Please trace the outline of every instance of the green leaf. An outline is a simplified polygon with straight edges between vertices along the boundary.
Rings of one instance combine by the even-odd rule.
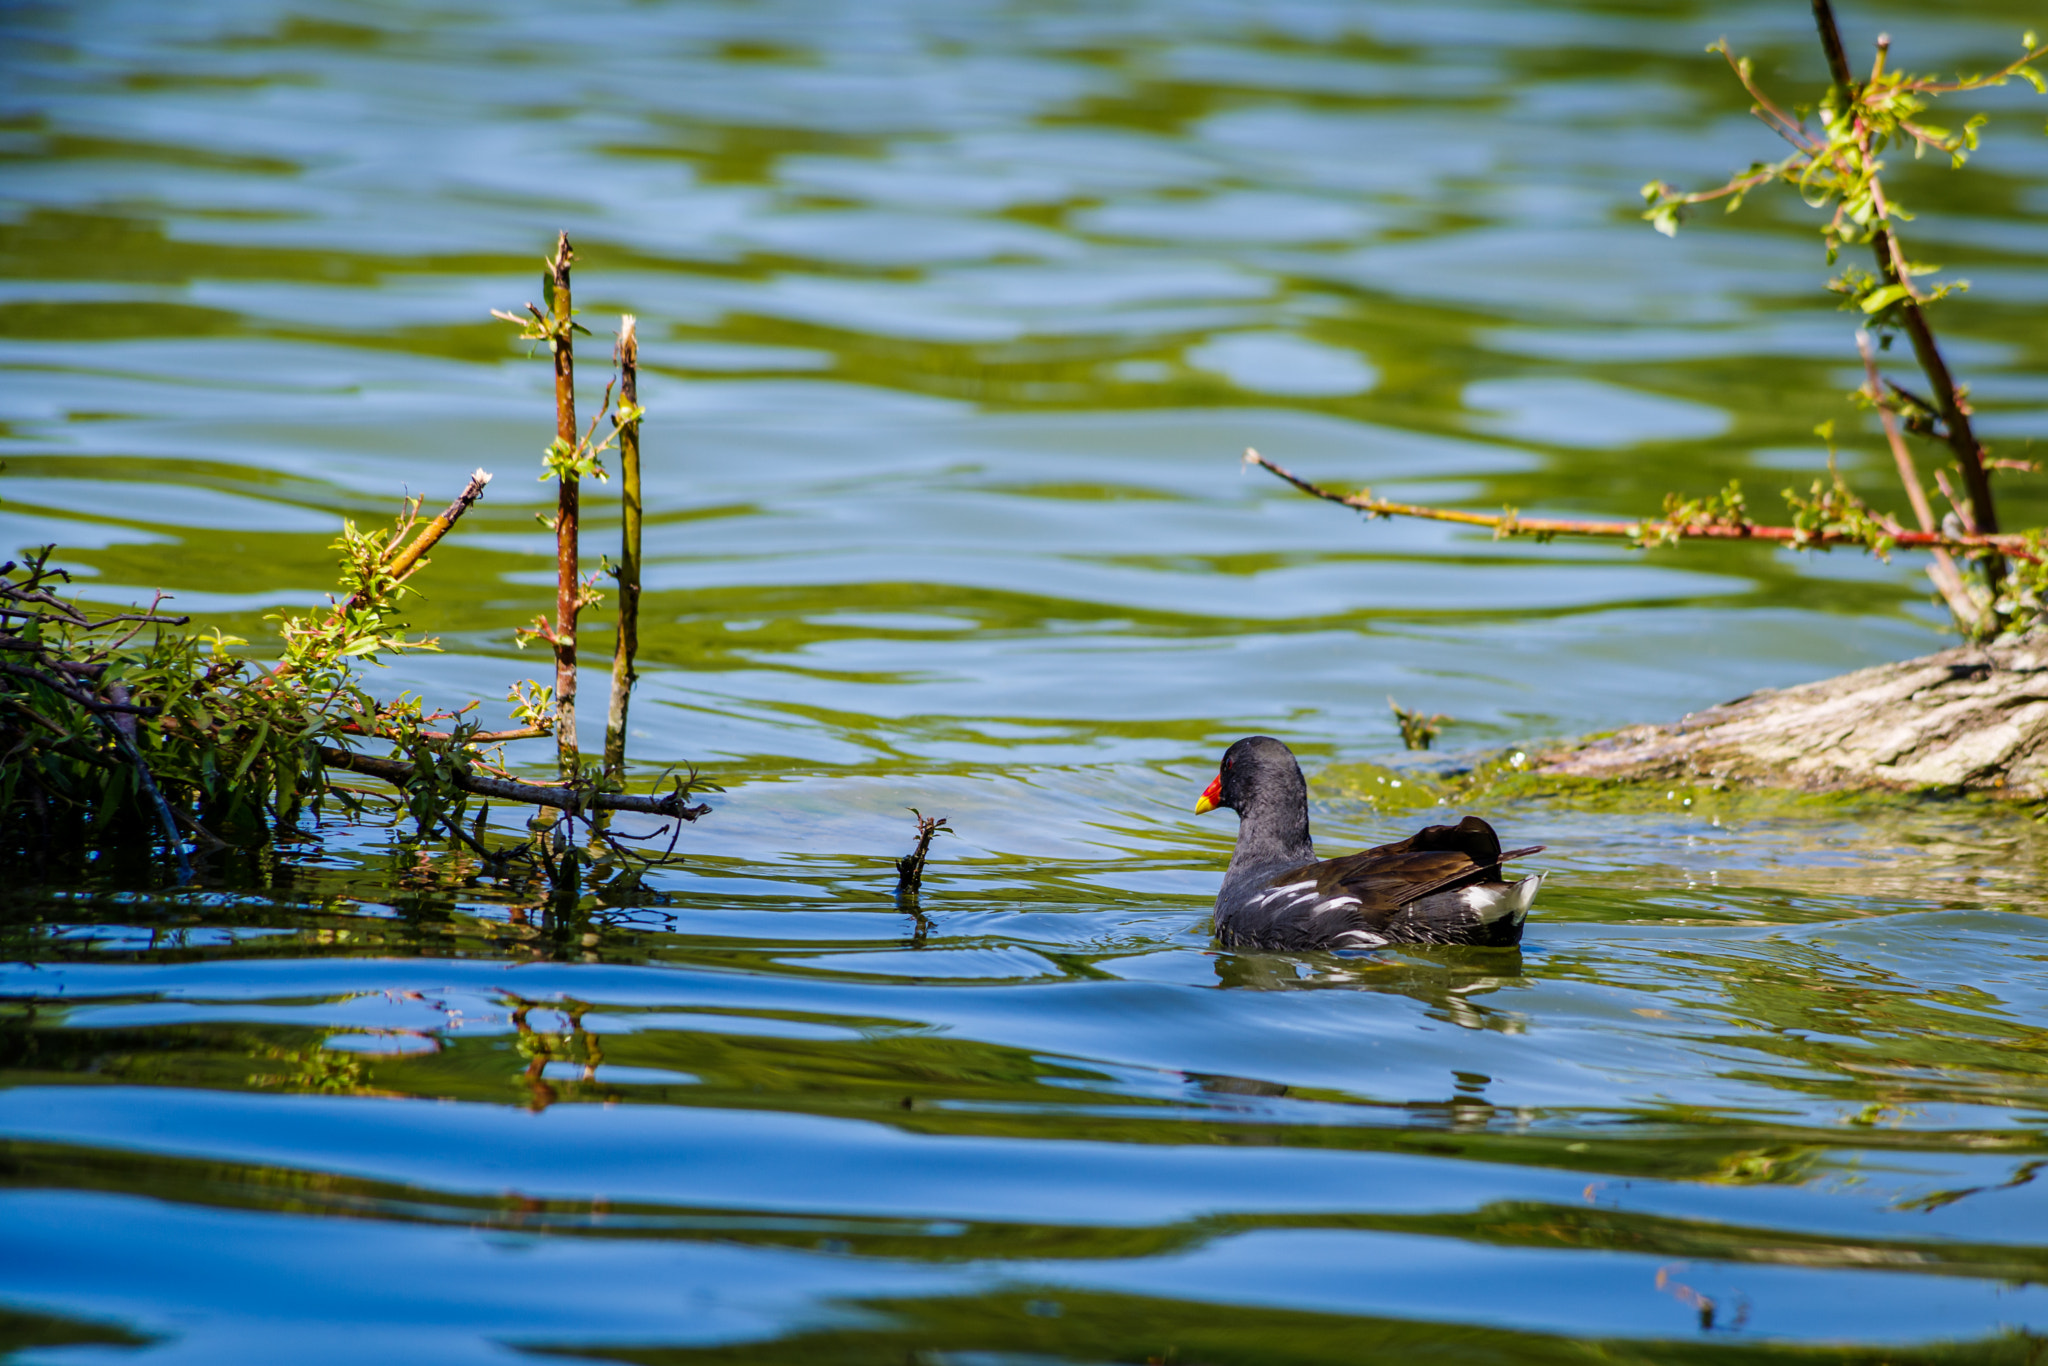
[[[248,742],[248,749],[235,771],[231,781],[235,784],[240,784],[254,762],[262,754],[262,748],[268,737],[270,729],[270,720],[264,719],[259,722],[255,735]]]
[[[544,311],[551,315],[555,312],[554,287],[554,278],[551,270],[544,270],[541,279],[541,290],[540,297],[544,305]]]
[[[1859,302],[1862,309],[1866,314],[1874,314],[1908,297],[1910,293],[1903,284],[1892,284],[1878,289],[1863,297]]]

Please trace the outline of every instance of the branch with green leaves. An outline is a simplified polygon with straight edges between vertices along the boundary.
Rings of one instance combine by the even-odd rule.
[[[1989,472],[2012,463],[1994,460],[1974,435],[1966,389],[1955,382],[1927,317],[1928,307],[1967,287],[1967,281],[1921,284],[1942,267],[1908,259],[1899,228],[1913,219],[1882,179],[1888,151],[1909,148],[1917,159],[1932,151],[1960,169],[1977,148],[1985,115],[1972,115],[1956,130],[1925,117],[1939,97],[1996,88],[2017,78],[2048,94],[2048,80],[2038,68],[2048,53],[2033,31],[2022,35],[2020,56],[1993,71],[1941,79],[1892,68],[1889,36],[1879,35],[1869,75],[1859,80],[1851,69],[1830,0],[1811,0],[1816,27],[1829,70],[1830,88],[1812,105],[1788,109],[1760,86],[1750,59],[1736,56],[1724,39],[1707,49],[1723,56],[1752,101],[1750,112],[1792,148],[1781,160],[1757,162],[1719,186],[1687,193],[1658,180],[1644,186],[1645,217],[1665,235],[1675,235],[1686,209],[1719,200],[1732,213],[1752,191],[1775,182],[1789,185],[1813,208],[1831,210],[1820,230],[1830,265],[1846,245],[1870,245],[1876,273],[1847,267],[1829,284],[1886,344],[1895,331],[1906,334],[1930,390],[1926,400],[1872,374],[1864,391],[1870,404],[1902,422],[1907,432],[1943,441],[1952,453],[1962,490],[1950,488],[1942,471],[1935,474],[1959,529],[1967,536],[1986,536],[1994,549],[1975,556],[1983,577],[1983,591],[1957,590],[1952,567],[1938,560],[1930,573],[1966,634],[1981,638],[2034,617],[2002,582],[2007,567]],[[1909,495],[1917,481],[1908,455],[1900,460]],[[2021,604],[2021,619],[2006,614],[2012,603]]]
[[[1842,72],[1816,106],[1786,110],[1757,84],[1751,59],[1734,55],[1724,38],[1705,49],[1722,56],[1753,101],[1751,113],[1794,149],[1779,161],[1753,163],[1747,171],[1712,189],[1685,193],[1660,180],[1644,185],[1645,217],[1666,235],[1675,235],[1686,208],[1724,200],[1726,212],[1735,212],[1752,190],[1775,181],[1791,185],[1811,207],[1834,207],[1822,230],[1832,262],[1843,245],[1868,243],[1893,220],[1911,221],[1912,216],[1887,196],[1881,178],[1883,153],[1895,146],[1911,146],[1916,160],[1933,150],[1959,170],[1977,146],[1987,115],[1973,114],[1958,132],[1919,119],[1937,96],[1999,87],[2018,77],[2048,94],[2048,80],[2035,68],[2048,54],[2031,31],[2022,37],[2023,55],[1993,72],[1944,81],[1888,69],[1889,38],[1881,34],[1871,74],[1863,83],[1852,83]],[[1931,303],[1949,290],[1921,291],[1910,282],[1941,267],[1912,266],[1905,279],[1856,298],[1865,313],[1878,314],[1905,298]],[[1818,115],[1818,127],[1809,127],[1809,114]]]
[[[602,455],[617,441],[636,453],[641,413],[634,394],[630,318],[622,353],[627,387],[608,436],[596,435],[611,406],[611,386],[587,432],[575,429],[572,358],[571,249],[564,235],[543,279],[547,310],[529,304],[522,335],[549,344],[555,360],[557,432],[542,465],[563,491],[553,525],[558,534],[558,617],[541,631],[557,650],[556,686],[522,682],[509,692],[514,727],[487,732],[475,715],[479,703],[433,712],[411,693],[380,702],[362,688],[353,670],[380,655],[438,649],[435,639],[411,635],[402,610],[428,554],[483,494],[492,476],[479,469],[446,510],[422,524],[420,498],[409,499],[388,531],[342,524],[339,589],[324,611],[276,616],[282,656],[269,666],[234,652],[241,638],[182,631],[188,619],[143,611],[90,615],[58,591],[69,578],[44,552],[0,566],[0,860],[87,859],[109,848],[173,862],[180,882],[192,875],[188,847],[260,846],[301,811],[331,796],[352,810],[376,793],[330,782],[330,769],[375,775],[399,786],[398,800],[425,831],[459,828],[458,820],[473,795],[525,803],[567,813],[553,828],[559,837],[581,813],[638,812],[692,821],[705,812],[688,795],[711,786],[695,776],[654,795],[624,792],[623,708],[605,774],[583,770],[574,744],[575,613],[596,599],[576,566],[577,485],[586,474],[603,478]],[[552,733],[564,758],[559,784],[522,783],[484,749]],[[525,861],[541,871],[566,869],[571,900],[579,878],[605,861],[536,854]],[[614,850],[614,863],[653,866],[617,842],[642,838],[599,828],[591,836]],[[350,747],[365,740],[389,744],[395,753],[369,756]],[[463,843],[481,848],[481,819]],[[637,536],[625,548],[637,565]],[[504,855],[518,864],[523,844]]]
[[[1751,521],[1739,482],[1732,482],[1719,494],[1699,500],[1668,495],[1663,516],[1630,521],[1529,517],[1510,507],[1495,515],[1383,499],[1366,489],[1346,493],[1311,482],[1250,449],[1243,458],[1310,495],[1379,518],[1405,517],[1454,523],[1491,530],[1496,540],[1526,536],[1545,542],[1561,536],[1622,540],[1639,549],[1670,545],[1689,539],[1742,540],[1783,544],[1798,549],[1861,548],[1885,558],[1896,548],[1934,549],[1965,556],[1995,553],[2035,561],[2044,557],[2039,534],[1949,534],[1908,529],[1864,504],[1830,468],[1831,481],[1815,480],[1809,494],[1783,491],[1794,517],[1786,526]]]

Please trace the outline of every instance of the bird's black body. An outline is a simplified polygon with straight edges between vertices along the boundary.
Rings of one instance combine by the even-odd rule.
[[[1271,949],[1372,948],[1395,942],[1512,946],[1520,942],[1523,922],[1543,875],[1509,883],[1502,879],[1503,860],[1539,851],[1541,846],[1504,853],[1490,825],[1470,815],[1454,826],[1430,826],[1401,841],[1335,859],[1317,860],[1309,833],[1306,785],[1294,756],[1281,741],[1258,735],[1233,743],[1198,811],[1226,805],[1239,812],[1241,823],[1235,851],[1216,902],[1215,933],[1226,946]]]

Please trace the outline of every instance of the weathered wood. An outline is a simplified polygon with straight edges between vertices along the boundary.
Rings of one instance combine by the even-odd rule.
[[[2011,642],[1960,647],[1782,690],[1765,690],[1688,716],[1672,725],[1641,726],[1536,754],[1530,770],[1558,776],[1757,785],[1815,792],[1854,790],[1981,790],[2028,801],[2048,797],[2048,632]]]

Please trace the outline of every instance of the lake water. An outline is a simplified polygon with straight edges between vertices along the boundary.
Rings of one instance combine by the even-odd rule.
[[[1521,951],[1220,954],[1205,921],[1236,822],[1189,810],[1230,739],[1282,735],[1316,777],[1326,847],[1375,843],[1447,814],[1352,766],[1407,762],[1387,702],[1449,715],[1444,751],[1491,754],[1938,648],[1943,624],[1914,565],[1735,546],[1637,552],[1357,519],[1239,466],[1247,445],[1312,476],[1468,507],[1631,517],[1741,477],[1759,509],[1819,466],[1818,421],[1844,423],[1843,469],[1889,505],[1883,447],[1840,395],[1858,376],[1808,212],[1782,193],[1664,240],[1632,216],[1635,187],[1654,176],[1696,184],[1774,152],[1706,43],[1726,33],[1770,81],[1811,91],[1819,69],[1804,5],[885,0],[736,3],[79,3],[0,6],[0,529],[11,548],[54,540],[90,598],[130,602],[161,586],[202,623],[262,643],[273,611],[320,602],[341,518],[382,519],[409,490],[438,505],[480,464],[498,479],[423,577],[416,622],[447,648],[370,672],[373,688],[459,703],[548,669],[511,634],[553,602],[539,455],[552,433],[548,371],[487,314],[528,300],[558,228],[576,241],[588,412],[618,311],[641,318],[649,471],[645,678],[634,712],[638,777],[690,762],[725,788],[642,898],[550,916],[387,818],[341,819],[180,891],[121,879],[0,892],[0,1344],[26,1362],[500,1362],[533,1355],[628,1362],[2037,1362],[2047,1330],[2048,841],[2026,817],[1964,802],[1800,807],[1698,793],[1485,797],[1477,807],[1552,874]],[[2000,91],[1987,149],[1966,175],[1901,164],[1915,250],[1976,284],[1940,316],[2001,455],[2048,433],[2048,146],[2037,99]],[[2021,4],[1844,6],[1857,54],[1883,23],[1910,66],[1990,66],[2039,15]],[[947,817],[916,918],[890,895],[914,808]],[[2006,476],[2008,524],[2048,519],[2039,478]],[[591,556],[616,546],[614,490],[589,489]]]

